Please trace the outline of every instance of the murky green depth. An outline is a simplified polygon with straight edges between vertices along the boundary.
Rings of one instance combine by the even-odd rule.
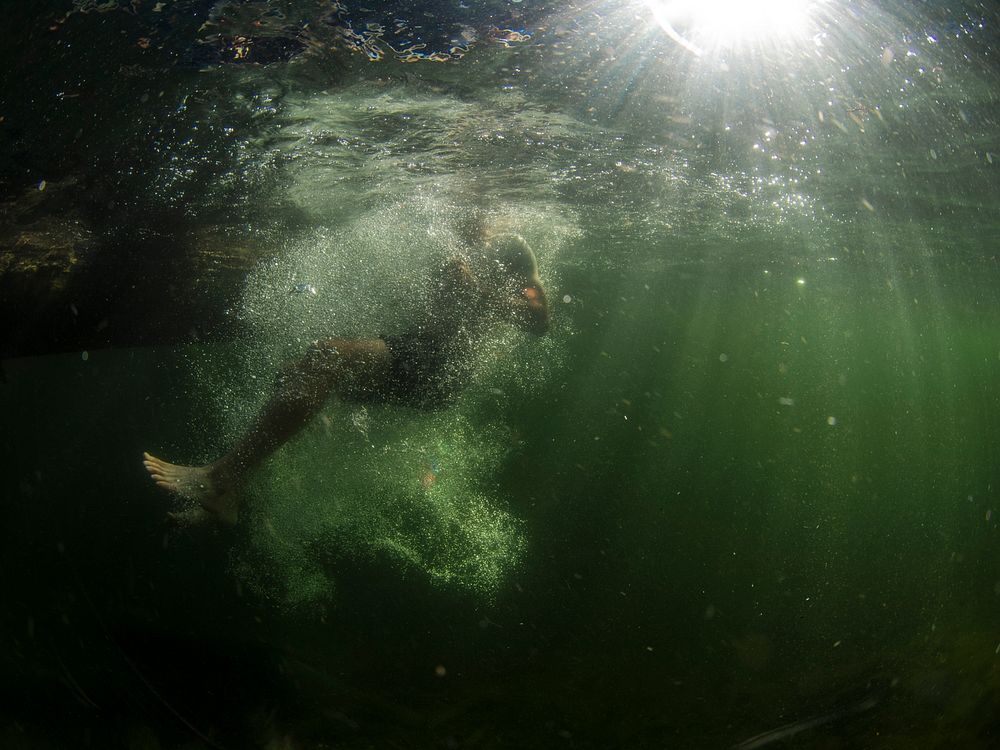
[[[447,63],[370,62],[335,46],[328,23],[305,54],[263,65],[194,64],[181,24],[111,9],[70,15],[59,34],[165,35],[169,66],[127,48],[112,93],[124,111],[113,113],[60,97],[80,156],[64,161],[36,157],[19,105],[0,126],[26,166],[2,163],[27,244],[68,211],[109,247],[134,249],[127,264],[171,300],[153,319],[132,321],[148,338],[187,310],[214,310],[226,334],[195,321],[183,345],[105,348],[5,360],[1,389],[6,605],[0,619],[0,746],[32,748],[385,747],[553,748],[752,747],[991,748],[1000,738],[1000,475],[1000,274],[996,254],[998,198],[996,10],[968,2],[959,10],[827,2],[806,42],[695,57],[649,21],[646,5],[530,7],[494,4],[467,50]],[[439,412],[334,402],[251,478],[237,528],[172,529],[161,519],[181,506],[151,486],[139,463],[143,449],[177,462],[204,463],[231,447],[269,395],[279,367],[319,337],[396,334],[419,306],[422,284],[440,258],[464,250],[460,224],[484,209],[536,248],[554,325],[542,340],[498,327],[474,354],[475,378],[456,406]],[[319,13],[314,3],[245,3],[273,20]],[[225,16],[226,3],[187,3],[191,12]],[[67,69],[65,50],[43,47],[54,73]],[[93,51],[80,54],[87,65],[119,69]],[[516,21],[530,36],[496,35]]]

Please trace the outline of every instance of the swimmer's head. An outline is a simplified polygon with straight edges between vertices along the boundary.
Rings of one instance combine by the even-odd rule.
[[[539,277],[537,261],[531,248],[523,238],[515,234],[505,234],[493,237],[480,248],[477,261],[479,277],[492,292],[512,322],[524,331],[539,334],[545,333],[549,326],[549,312],[543,288]]]
[[[457,220],[456,227],[459,238],[469,246],[479,247],[505,235],[514,234],[519,222],[517,214],[502,210],[498,210],[496,206],[480,206],[467,211]]]
[[[514,283],[520,285],[538,282],[538,266],[534,253],[523,238],[515,234],[506,234],[489,239],[482,250],[482,272],[498,286]]]

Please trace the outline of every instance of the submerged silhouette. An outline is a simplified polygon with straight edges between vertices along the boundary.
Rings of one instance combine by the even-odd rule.
[[[476,237],[476,249],[470,258],[451,257],[437,271],[418,320],[402,334],[355,340],[332,338],[315,341],[302,357],[286,365],[279,375],[274,392],[244,436],[222,458],[202,466],[177,466],[145,452],[143,465],[158,486],[196,503],[194,511],[170,515],[176,521],[194,522],[212,518],[230,525],[238,520],[241,499],[236,491],[251,471],[298,432],[317,414],[331,394],[344,401],[394,403],[424,409],[437,409],[452,403],[468,380],[470,356],[480,333],[492,323],[506,323],[540,336],[549,327],[549,312],[534,253],[522,237],[514,234],[491,235],[481,228]]]

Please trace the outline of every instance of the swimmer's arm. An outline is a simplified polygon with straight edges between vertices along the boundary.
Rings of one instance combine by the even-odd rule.
[[[466,261],[462,257],[452,256],[442,265],[442,276],[446,281],[450,281],[454,283],[462,283],[475,284],[475,281]]]
[[[483,294],[478,282],[470,270],[466,261],[459,257],[451,257],[442,265],[440,274],[439,287],[440,292],[446,297],[452,297],[471,294]]]
[[[479,296],[483,304],[492,307],[504,318],[522,330],[538,335],[544,334],[549,329],[549,311],[543,287],[537,274],[523,282],[524,286],[518,288],[517,293],[509,296],[484,288],[472,273],[465,260],[459,257],[452,257],[442,265],[439,290],[447,298],[469,295]]]

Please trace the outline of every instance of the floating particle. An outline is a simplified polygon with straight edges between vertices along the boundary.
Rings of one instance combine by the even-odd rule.
[[[833,416],[829,416],[826,421],[829,426],[836,426],[837,422],[837,418]]]
[[[571,295],[567,294],[565,295],[564,295],[562,299],[563,303],[568,304],[572,302],[572,298]]]
[[[806,284],[806,280],[805,279],[800,277],[796,280],[796,284],[800,286],[804,286]]]
[[[363,404],[358,410],[353,412],[350,418],[353,428],[361,434],[365,438],[366,442],[370,442],[369,433],[370,420],[367,410]]]
[[[931,158],[935,160],[937,159],[937,153],[935,149],[931,148],[929,151]]]
[[[727,362],[729,358],[727,354],[725,353],[720,353],[718,358],[721,363],[725,363]]]
[[[781,405],[786,406],[794,406],[795,402],[793,398],[789,397],[779,397],[777,402]]]
[[[81,359],[84,361],[88,361],[89,359],[89,352],[85,350],[84,350],[81,355]]]

